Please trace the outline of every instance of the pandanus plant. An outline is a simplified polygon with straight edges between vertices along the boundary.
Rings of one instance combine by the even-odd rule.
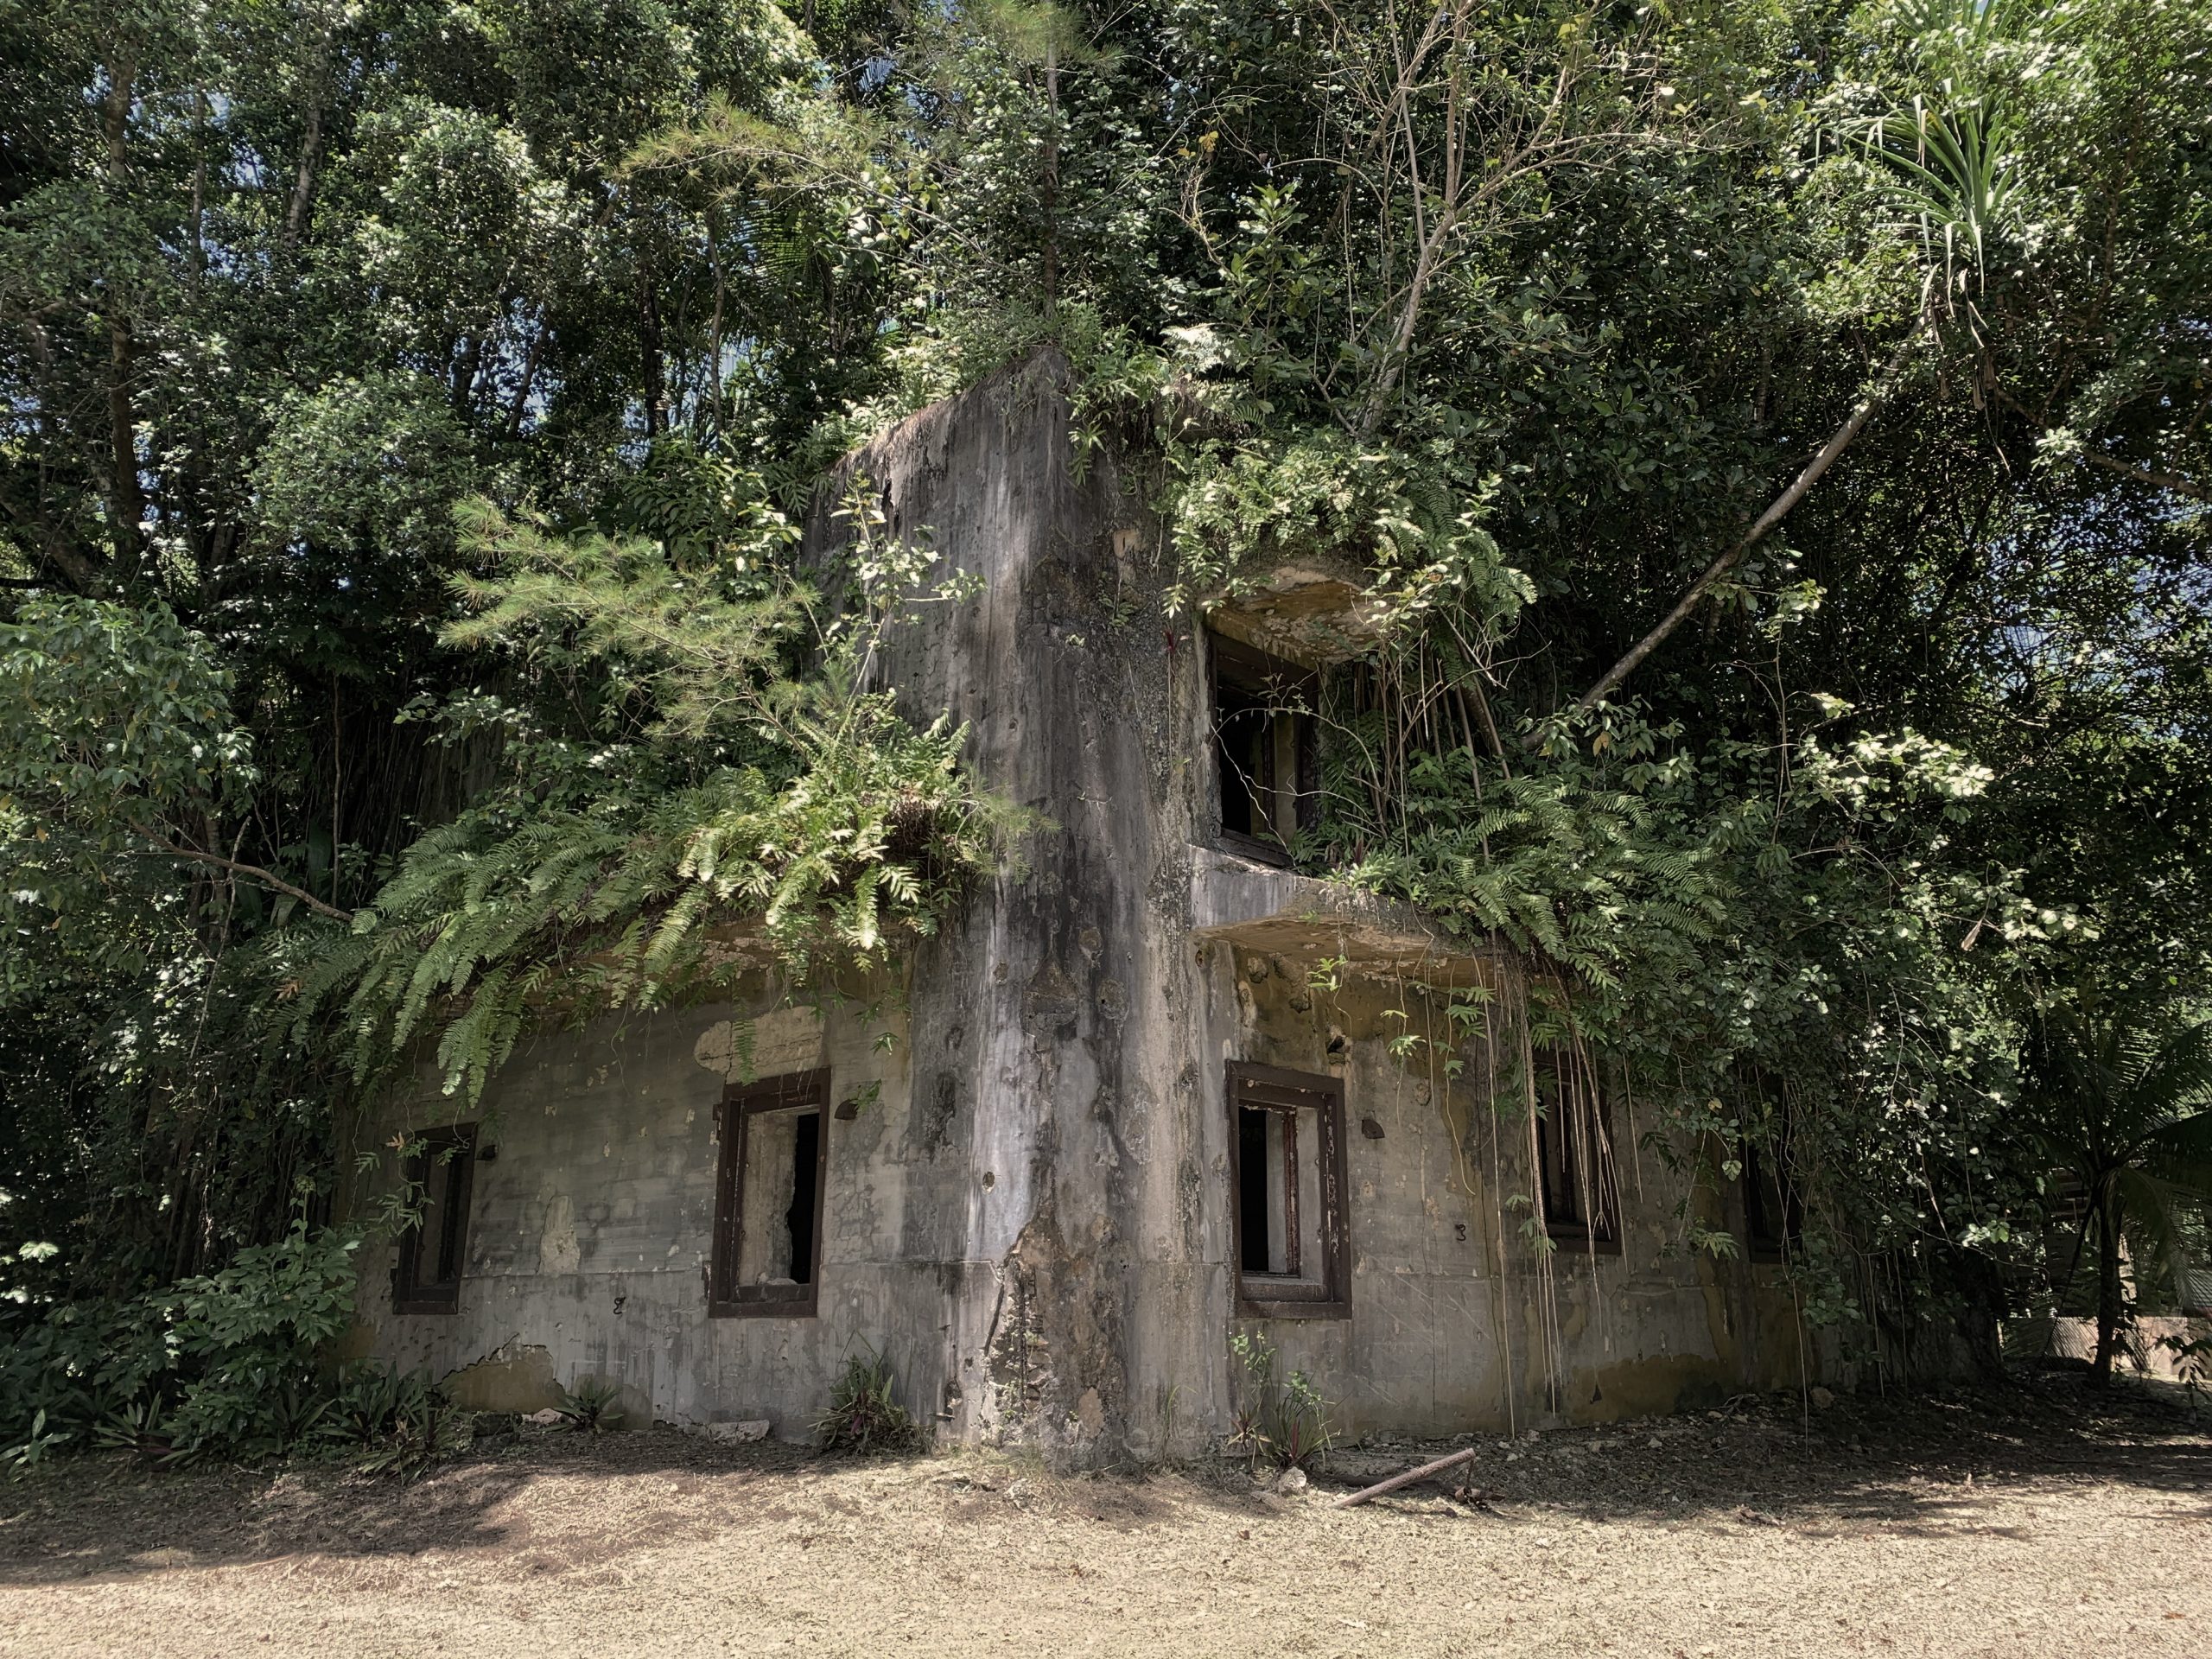
[[[2122,1270],[2123,1246],[2135,1262],[2137,1283],[2163,1269],[2184,1275],[2182,1220],[2188,1210],[2212,1202],[2212,1021],[2164,999],[2132,997],[2105,1004],[2088,1000],[2047,1008],[2032,1021],[2024,1058],[2028,1128],[2055,1172],[2078,1182],[2087,1205],[2074,1259],[2094,1245],[2098,1337],[2092,1380],[2107,1385],[2128,1303]]]
[[[1948,315],[1963,310],[1969,329],[1980,337],[1974,296],[1985,289],[1996,243],[2017,240],[2020,183],[2014,125],[1998,86],[1984,72],[1992,50],[2019,37],[2032,10],[2014,0],[1918,0],[1898,7],[1898,19],[1910,29],[1929,82],[1908,101],[1868,120],[1858,136],[1877,171],[1901,231],[1917,235],[1926,270],[1936,280]]]
[[[1958,95],[1947,86],[1941,97],[1915,96],[1909,111],[1878,117],[1868,123],[1864,137],[1868,151],[1884,165],[1890,200],[1917,228],[1931,269],[1940,257],[1945,292],[1961,288],[1969,270],[1977,287],[1986,281],[1990,246],[2011,215],[2018,176],[2008,164],[2012,137],[2005,114],[1974,97]]]

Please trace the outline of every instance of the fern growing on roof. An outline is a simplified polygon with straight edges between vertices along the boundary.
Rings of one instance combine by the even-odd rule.
[[[958,766],[964,728],[908,725],[887,694],[865,689],[882,632],[912,605],[963,597],[959,583],[925,584],[931,555],[891,539],[856,494],[851,591],[826,601],[788,573],[789,526],[764,505],[746,524],[743,549],[591,534],[567,538],[484,509],[472,530],[490,570],[455,584],[471,613],[447,631],[448,644],[503,658],[505,687],[436,711],[453,732],[499,730],[505,760],[500,784],[410,847],[343,938],[323,941],[293,972],[301,1021],[340,1008],[359,1072],[367,1073],[430,1035],[445,1089],[474,1098],[536,1020],[651,1007],[728,989],[740,976],[772,964],[802,982],[882,965],[900,940],[931,933],[969,878],[1000,859],[1019,817],[971,791]]]

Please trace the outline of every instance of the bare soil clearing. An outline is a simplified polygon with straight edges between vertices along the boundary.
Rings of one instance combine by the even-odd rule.
[[[1332,1497],[1451,1448],[1451,1443],[1344,1452],[1306,1492],[1280,1497],[1234,1468],[1058,1478],[1007,1459],[967,1454],[853,1464],[781,1446],[716,1446],[664,1431],[593,1439],[550,1433],[452,1465],[408,1489],[329,1471],[158,1473],[111,1461],[49,1466],[0,1491],[0,1653],[10,1655],[424,1655],[1107,1654],[1184,1655],[2062,1656],[2115,1647],[2131,1657],[2212,1654],[2212,1433],[2169,1402],[2131,1389],[2093,1406],[2069,1376],[1998,1393],[1886,1407],[1847,1402],[1806,1418],[1790,1402],[1511,1442],[1491,1440],[1445,1482],[1343,1511]]]

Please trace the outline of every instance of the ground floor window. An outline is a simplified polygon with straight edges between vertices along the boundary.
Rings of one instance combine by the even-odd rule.
[[[420,1191],[422,1208],[419,1224],[402,1235],[393,1280],[394,1312],[404,1314],[450,1314],[457,1312],[475,1159],[475,1125],[448,1126],[418,1132],[411,1140],[404,1172],[407,1181]]]
[[[1783,1262],[1795,1253],[1802,1226],[1802,1203],[1783,1166],[1782,1147],[1786,1142],[1786,1119],[1775,1147],[1764,1146],[1749,1132],[1745,1135],[1738,1146],[1747,1252],[1753,1262]]]
[[[1339,1318],[1348,1316],[1349,1262],[1342,1084],[1337,1079],[1234,1062],[1228,1067],[1232,1235],[1241,1313],[1250,1317]]]
[[[825,1198],[828,1072],[817,1071],[779,1077],[728,1090],[721,1108],[715,1214],[709,1273],[709,1313],[716,1316],[752,1315],[810,1316],[817,1313]]]
[[[1548,1236],[1560,1243],[1605,1251],[1619,1249],[1619,1208],[1610,1109],[1592,1065],[1580,1054],[1547,1052],[1539,1054],[1536,1071],[1538,1119],[1536,1136],[1544,1224]]]

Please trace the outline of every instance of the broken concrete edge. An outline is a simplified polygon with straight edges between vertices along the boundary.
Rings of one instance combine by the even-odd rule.
[[[1240,572],[1225,589],[1199,604],[1205,626],[1232,640],[1310,670],[1350,662],[1368,654],[1381,644],[1389,629],[1388,608],[1367,589],[1367,574],[1339,561],[1316,559],[1286,552],[1261,570]]]
[[[1458,938],[1415,906],[1381,897],[1344,879],[1309,877],[1211,848],[1192,845],[1190,894],[1193,938],[1224,942],[1267,954],[1307,957],[1344,963],[1364,972],[1421,982],[1440,988],[1497,988],[1516,969],[1511,949],[1493,939],[1477,945]]]
[[[763,1418],[721,1422],[660,1421],[652,1425],[717,1444],[729,1445],[758,1442],[770,1439],[774,1429],[772,1420]],[[560,1428],[568,1423],[568,1417],[559,1408],[549,1408],[520,1414],[522,1422],[538,1427]]]
[[[665,1425],[681,1433],[717,1444],[729,1445],[758,1442],[769,1439],[772,1433],[772,1422],[770,1419],[761,1418],[731,1421],[702,1423],[677,1422]]]

